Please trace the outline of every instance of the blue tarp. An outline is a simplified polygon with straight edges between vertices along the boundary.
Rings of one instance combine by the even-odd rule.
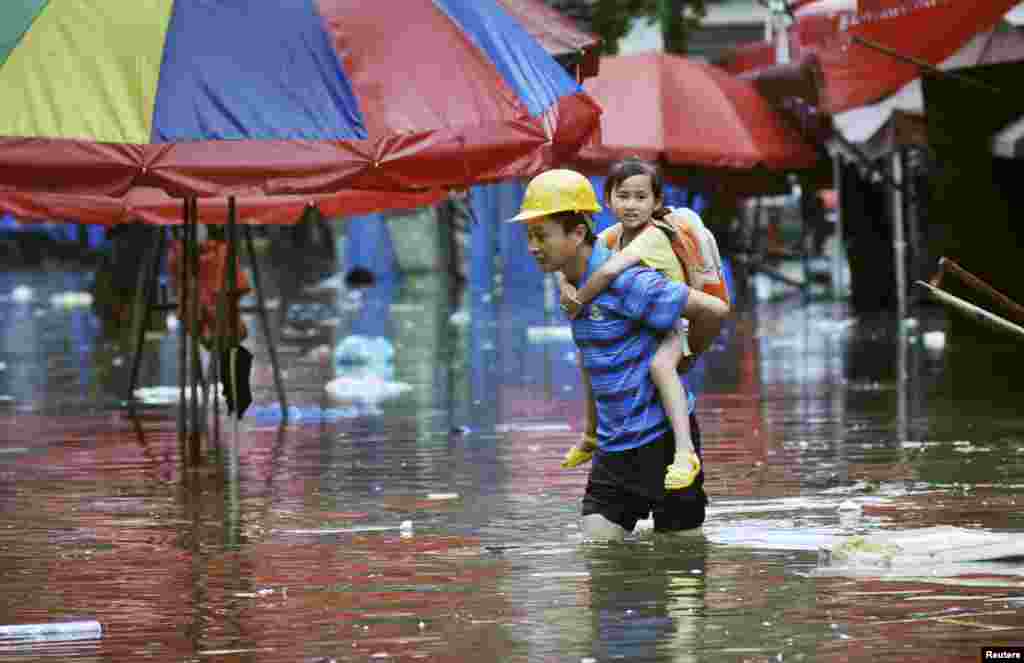
[[[151,140],[155,143],[182,141],[245,139],[319,140],[367,138],[362,116],[352,88],[312,0],[289,0],[285,2],[209,2],[202,0],[177,0],[169,23],[154,110]]]
[[[540,45],[523,27],[497,4],[483,3],[478,0],[434,0],[435,4],[445,12],[481,50],[485,52],[506,83],[526,105],[532,116],[539,116],[560,98],[580,92],[579,85]]]
[[[54,222],[20,224],[11,214],[0,215],[0,238],[6,237],[12,238],[20,234],[32,234],[43,235],[55,242],[79,242],[79,233],[87,232],[87,246],[91,249],[105,248],[109,243],[106,237],[106,229],[102,226]]]

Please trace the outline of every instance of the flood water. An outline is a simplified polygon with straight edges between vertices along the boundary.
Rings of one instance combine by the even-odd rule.
[[[0,274],[0,625],[96,620],[101,637],[0,642],[1,661],[785,661],[975,661],[982,646],[1024,642],[1024,570],[1019,563],[980,565],[956,574],[922,565],[915,573],[830,573],[819,564],[819,548],[849,535],[950,525],[997,532],[1024,532],[1019,502],[1024,480],[1024,419],[1013,395],[985,380],[991,361],[1014,347],[983,349],[976,375],[951,374],[956,353],[980,351],[939,340],[947,325],[941,311],[924,311],[900,332],[893,320],[851,317],[844,304],[792,298],[740,310],[695,379],[711,507],[701,536],[665,537],[641,531],[622,545],[582,545],[576,522],[586,471],[559,469],[561,454],[575,440],[582,412],[573,344],[537,288],[464,289],[457,298],[440,275],[420,275],[358,291],[285,282],[288,270],[265,272],[291,412],[283,426],[258,319],[249,318],[256,398],[236,437],[223,423],[219,441],[205,440],[197,468],[182,465],[173,398],[154,389],[134,417],[124,405],[131,361],[130,343],[91,308],[51,302],[51,295],[89,289],[89,270]],[[141,373],[143,387],[176,386],[177,332],[172,329],[147,341]]]

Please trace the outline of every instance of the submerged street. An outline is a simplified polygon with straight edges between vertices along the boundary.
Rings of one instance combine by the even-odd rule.
[[[702,535],[671,538],[640,531],[622,545],[583,545],[576,524],[587,472],[558,468],[563,451],[575,441],[583,407],[572,342],[562,315],[548,310],[537,288],[463,288],[452,298],[447,280],[427,274],[349,291],[338,276],[290,283],[288,265],[268,266],[264,273],[289,403],[288,422],[282,423],[260,325],[248,318],[255,398],[236,435],[222,418],[218,442],[206,437],[199,467],[184,467],[176,432],[177,330],[160,319],[146,344],[138,409],[126,407],[132,343],[76,298],[52,296],[90,290],[91,271],[7,271],[0,276],[0,610],[2,625],[96,620],[100,636],[0,640],[0,661],[166,661],[975,661],[984,645],[1020,643],[1024,637],[1024,568],[1019,559],[962,565],[920,565],[913,570],[835,569],[819,560],[819,549],[853,535],[945,526],[1022,533],[1020,495],[1024,482],[1024,416],[992,367],[1015,346],[980,348],[955,343],[940,309],[924,308],[901,331],[891,319],[853,318],[843,303],[795,297],[751,304],[739,310],[690,383],[697,390],[711,508]],[[978,354],[975,375],[950,370],[957,353]]]

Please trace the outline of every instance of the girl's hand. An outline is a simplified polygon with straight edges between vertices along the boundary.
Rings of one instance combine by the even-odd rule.
[[[677,368],[677,372],[681,374],[688,373],[693,366],[696,362],[696,356],[692,355],[682,358],[679,362]]]
[[[569,319],[575,319],[579,314],[582,306],[577,297],[577,289],[569,283],[563,283],[561,291],[560,304],[563,311]]]

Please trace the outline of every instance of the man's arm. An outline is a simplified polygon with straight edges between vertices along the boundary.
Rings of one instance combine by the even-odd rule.
[[[623,273],[611,286],[618,297],[624,314],[658,331],[665,332],[672,328],[680,317],[690,321],[690,333],[707,340],[707,344],[716,337],[729,312],[729,306],[721,300],[680,283],[671,281],[652,269],[633,269]]]
[[[581,381],[584,391],[584,408],[583,431],[584,435],[592,435],[596,437],[597,427],[597,421],[596,404],[594,399],[590,377],[588,372],[583,364],[582,355],[577,351],[578,364],[581,375]]]
[[[604,291],[617,276],[624,270],[640,262],[640,256],[626,252],[619,252],[611,257],[594,272],[576,294],[576,311],[572,312],[574,317],[580,307],[587,304]]]

